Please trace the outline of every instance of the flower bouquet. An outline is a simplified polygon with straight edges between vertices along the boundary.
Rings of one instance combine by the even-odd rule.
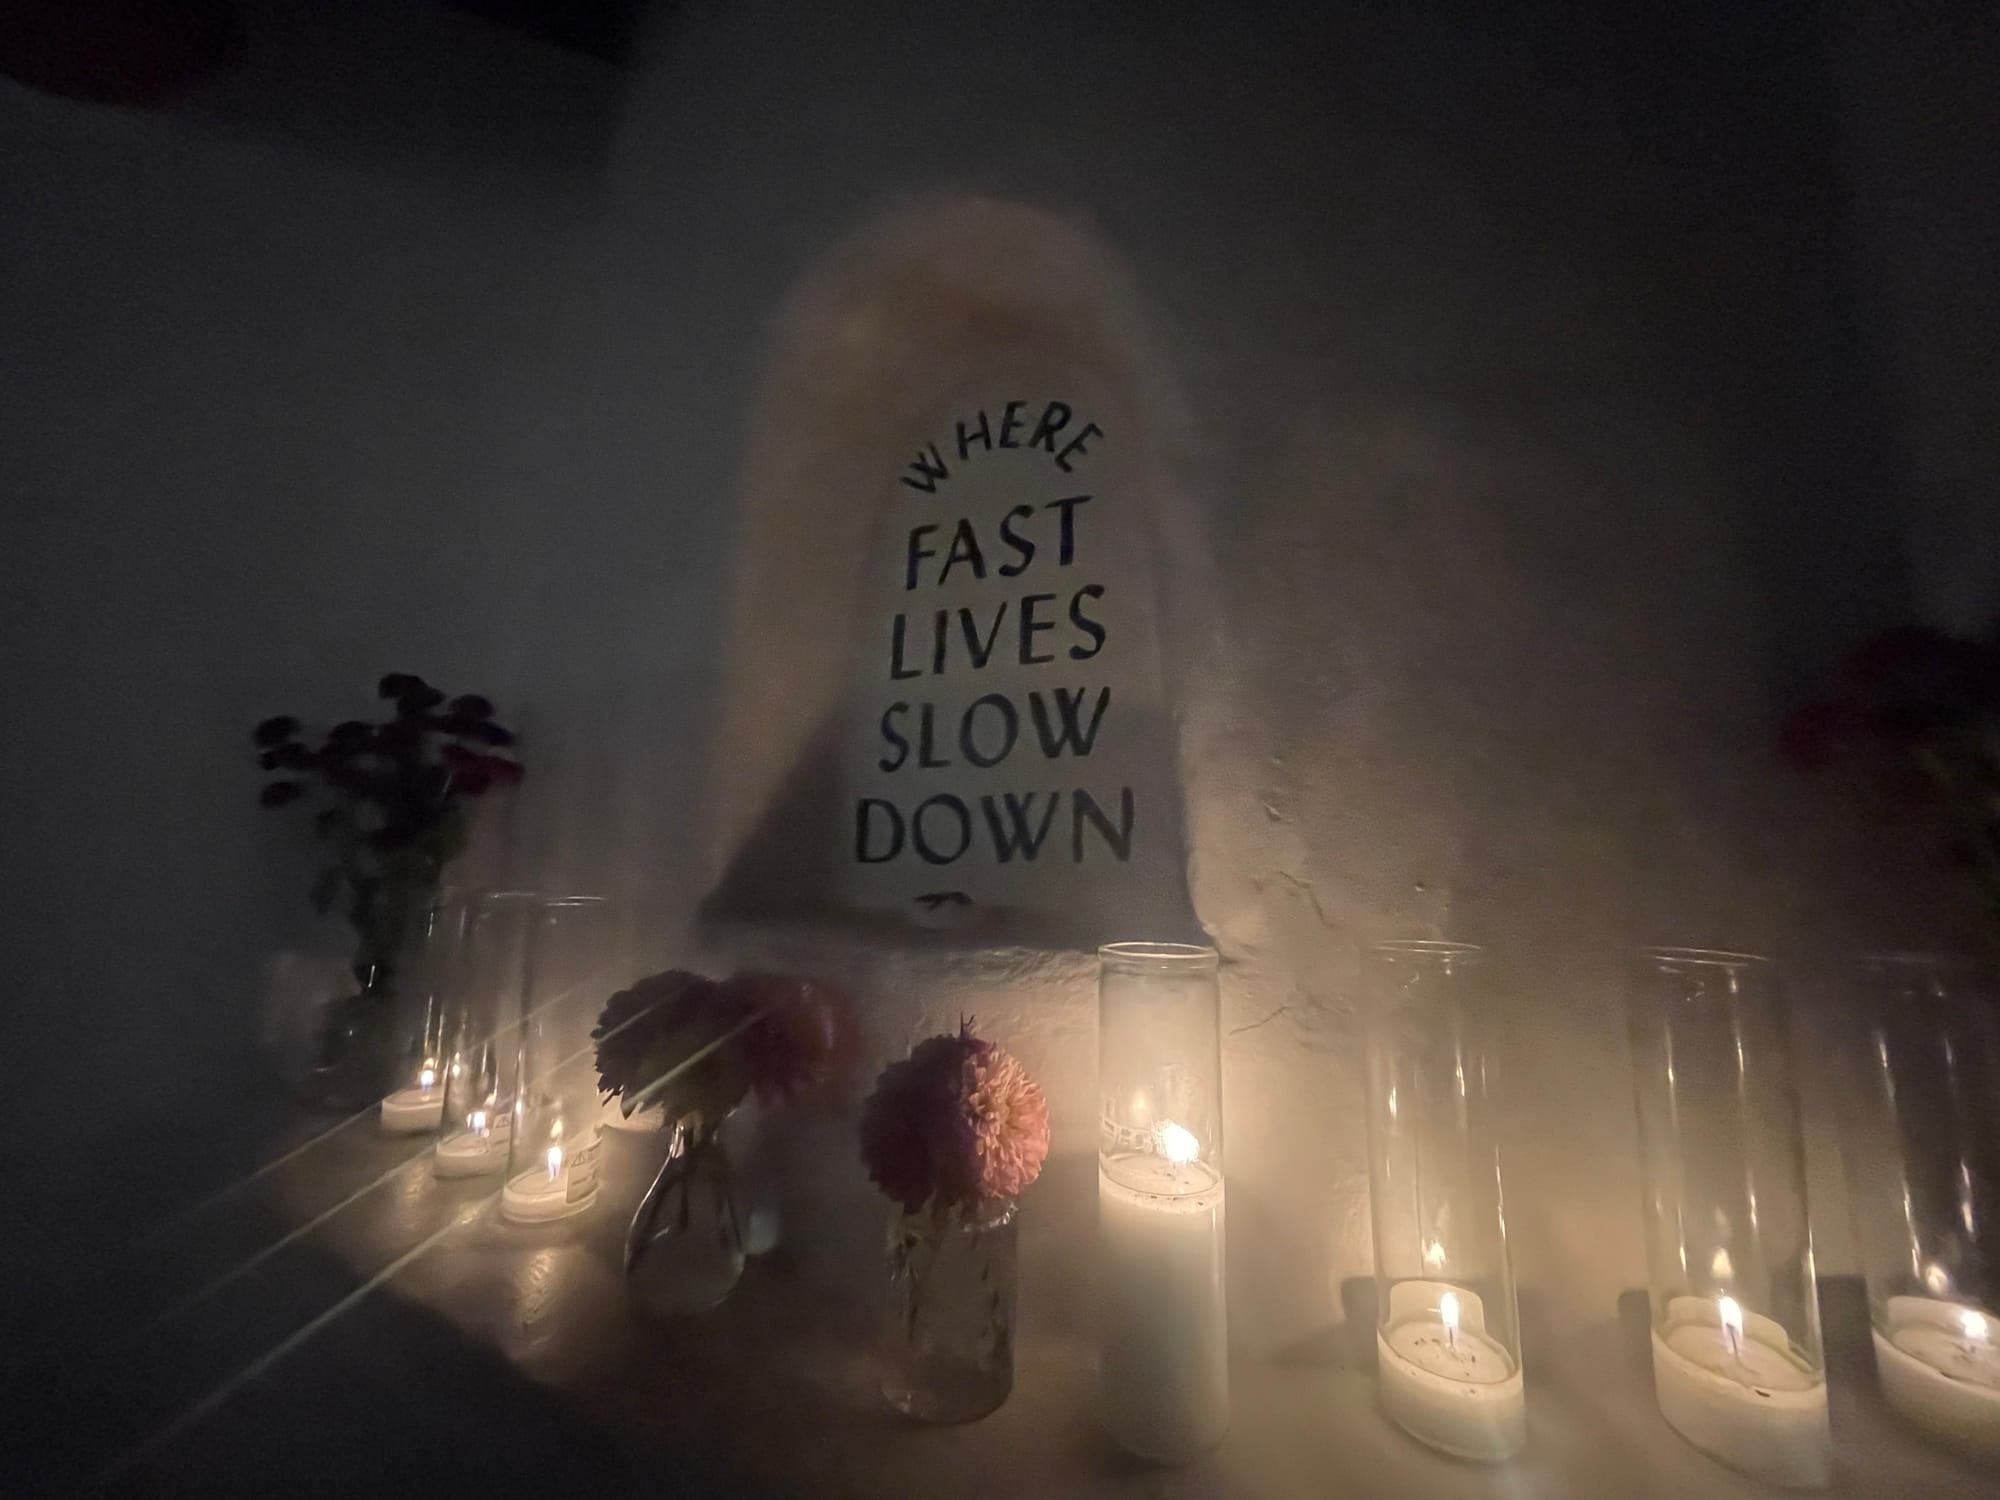
[[[973,1421],[1000,1406],[1012,1389],[1016,1298],[1016,1199],[1039,1175],[1049,1147],[1047,1098],[1015,1057],[965,1023],[957,1033],[933,1036],[884,1070],[864,1108],[860,1129],[861,1154],[871,1178],[892,1202],[887,1241],[891,1304],[885,1342],[884,1399],[897,1411],[923,1421]]]
[[[733,1169],[719,1133],[725,1120],[753,1093],[765,1108],[781,1107],[835,1075],[854,1052],[854,1008],[850,995],[837,985],[815,979],[767,973],[742,973],[720,982],[675,969],[645,978],[609,999],[593,1032],[600,1085],[628,1117],[657,1105],[673,1138],[667,1160],[637,1209],[627,1236],[624,1267],[643,1306],[667,1317],[703,1311],[725,1299],[741,1275],[746,1251]]]
[[[335,725],[314,743],[301,737],[301,722],[288,714],[267,718],[252,731],[260,769],[272,776],[259,793],[264,808],[307,805],[326,860],[310,892],[315,910],[324,915],[338,908],[354,932],[354,993],[329,1006],[315,1070],[315,1088],[325,1103],[354,1108],[383,1096],[394,1064],[397,987],[402,968],[438,898],[445,868],[468,844],[468,804],[494,790],[519,783],[523,767],[502,751],[514,744],[514,734],[495,720],[492,702],[474,693],[451,698],[413,674],[391,672],[377,684],[388,711],[379,721],[349,720]]]

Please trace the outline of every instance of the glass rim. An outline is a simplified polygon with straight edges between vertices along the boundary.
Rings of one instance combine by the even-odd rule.
[[[1733,968],[1755,965],[1769,966],[1771,961],[1767,956],[1745,951],[1690,947],[1662,946],[1643,946],[1636,950],[1639,958]]]
[[[569,908],[603,906],[608,904],[610,898],[599,894],[573,893],[569,894],[537,895],[537,903],[544,908]]]
[[[1970,954],[1945,950],[1912,950],[1863,951],[1856,958],[1862,964],[1946,970],[1954,972],[1981,972],[1985,966]]]
[[[1219,952],[1212,946],[1168,942],[1124,941],[1100,945],[1098,955],[1101,963],[1169,969],[1207,969],[1219,966]]]
[[[1385,941],[1371,944],[1368,950],[1371,954],[1429,955],[1455,957],[1483,956],[1487,950],[1482,945],[1445,940],[1410,939]]]

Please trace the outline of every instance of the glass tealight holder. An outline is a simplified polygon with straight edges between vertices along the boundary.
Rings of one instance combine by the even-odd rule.
[[[418,959],[416,1004],[397,1066],[395,1086],[379,1105],[379,1128],[386,1135],[408,1135],[435,1132],[441,1125],[446,1081],[445,1032],[450,997],[469,905],[460,897],[446,893],[425,910]]]
[[[1883,1396],[1893,1410],[1944,1444],[1977,1457],[2000,1460],[2000,1041],[1988,978],[1970,963],[1929,955],[1887,955],[1863,960],[1859,1035],[1850,1055],[1855,1074],[1842,1120],[1851,1204],[1867,1283],[1876,1366]]]
[[[548,896],[534,904],[523,948],[522,1005],[515,1098],[506,1175],[500,1205],[501,1217],[517,1225],[561,1221],[593,1207],[598,1195],[601,1105],[590,1033],[602,999],[617,987],[608,975],[606,901],[597,895]]]
[[[445,1089],[439,1137],[433,1155],[434,1173],[443,1179],[497,1173],[506,1167],[513,1122],[519,1052],[522,966],[531,919],[539,898],[530,891],[485,892],[472,900],[465,917],[459,955],[448,984],[443,1048]]]
[[[1219,1019],[1218,956],[1212,948],[1173,944],[1119,943],[1100,948],[1100,1402],[1108,1433],[1127,1451],[1157,1462],[1185,1462],[1222,1441],[1229,1422]]]
[[[1516,1294],[1507,1247],[1491,1066],[1481,1034],[1485,1012],[1483,950],[1465,944],[1415,941],[1380,944],[1367,954],[1370,1186],[1376,1269],[1378,1381],[1385,1412],[1412,1437],[1459,1458],[1495,1463],[1515,1455],[1526,1442],[1525,1403]]]
[[[1772,966],[1760,956],[1698,949],[1652,948],[1635,956],[1627,996],[1643,1169],[1651,1307],[1651,1350],[1657,1400],[1664,1419],[1689,1442],[1730,1467],[1773,1484],[1800,1488],[1826,1485],[1832,1474],[1826,1381],[1806,1192],[1804,1152],[1785,1016]]]

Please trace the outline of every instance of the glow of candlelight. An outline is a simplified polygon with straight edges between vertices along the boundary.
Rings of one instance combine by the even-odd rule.
[[[1732,1296],[1724,1295],[1718,1298],[1719,1319],[1732,1355],[1740,1361],[1744,1325],[1743,1314],[1739,1304]]]
[[[1441,1295],[1439,1307],[1440,1316],[1444,1326],[1447,1348],[1455,1351],[1456,1337],[1460,1322],[1460,1300],[1456,1292],[1446,1291]]]
[[[483,1109],[476,1109],[467,1115],[467,1125],[471,1132],[477,1135],[484,1136],[489,1130],[489,1120],[487,1112]]]
[[[1156,1133],[1161,1151],[1170,1164],[1178,1167],[1192,1162],[1198,1158],[1201,1144],[1192,1132],[1175,1122],[1165,1121],[1158,1127]]]
[[[427,1091],[436,1084],[436,1068],[428,1064],[419,1070],[418,1077],[418,1084],[420,1088]]]
[[[1977,1344],[1985,1342],[1989,1336],[1987,1321],[1983,1314],[1973,1308],[1964,1308],[1959,1311],[1958,1318],[1961,1332],[1970,1344]]]
[[[563,1151],[561,1145],[551,1145],[547,1151],[546,1156],[548,1177],[553,1181],[560,1175],[563,1159]]]

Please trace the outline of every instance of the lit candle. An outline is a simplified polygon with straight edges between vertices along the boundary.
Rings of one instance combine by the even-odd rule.
[[[1379,1383],[1384,1407],[1391,1419],[1421,1441],[1461,1458],[1500,1461],[1519,1451],[1526,1439],[1523,1375],[1505,1348],[1485,1334],[1484,1302],[1475,1292],[1433,1281],[1411,1280],[1398,1283],[1390,1291],[1390,1317],[1378,1334]]]
[[[1662,1415],[1687,1441],[1745,1473],[1783,1486],[1820,1486],[1831,1481],[1831,1453],[1825,1378],[1795,1353],[1782,1324],[1754,1312],[1746,1312],[1732,1295],[1711,1299],[1682,1295],[1669,1302],[1665,1328],[1652,1331],[1652,1350],[1657,1399]]]
[[[1879,1379],[1888,1404],[1907,1419],[1948,1442],[1981,1456],[2000,1457],[2000,1320],[1976,1308],[1931,1297],[1897,1296],[1887,1299],[1884,1328],[1876,1328],[1873,1335]]]
[[[427,1059],[419,1070],[414,1083],[394,1091],[383,1100],[380,1109],[380,1128],[384,1134],[415,1134],[437,1130],[442,1122],[443,1091],[438,1085],[438,1074],[434,1059]]]
[[[561,1219],[589,1208],[597,1195],[597,1134],[594,1128],[586,1145],[567,1150],[561,1140],[562,1121],[558,1118],[551,1126],[551,1140],[537,1164],[509,1179],[502,1190],[501,1211],[504,1218],[516,1223],[543,1223]]]
[[[462,1127],[451,1131],[440,1138],[433,1152],[434,1173],[441,1178],[473,1176],[503,1169],[507,1163],[511,1134],[512,1116],[489,1105],[468,1110]]]
[[[1154,1128],[1154,1151],[1123,1151],[1101,1158],[1100,1193],[1103,1328],[1101,1386],[1104,1419],[1113,1439],[1138,1456],[1166,1462],[1183,1462],[1221,1441],[1229,1420],[1224,1257],[1224,1186],[1220,1171],[1200,1159],[1201,1142],[1185,1126],[1167,1120]]]

